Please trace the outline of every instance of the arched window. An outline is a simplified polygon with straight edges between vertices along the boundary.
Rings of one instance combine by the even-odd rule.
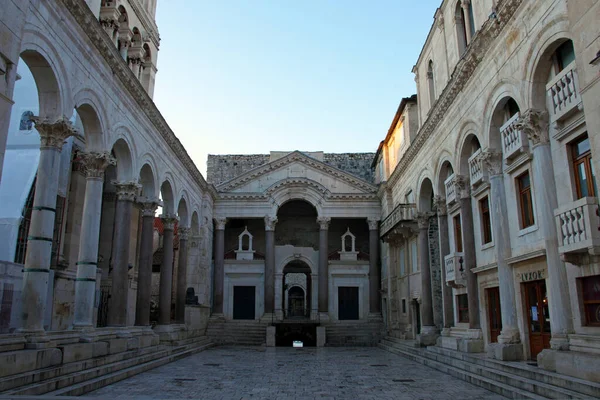
[[[427,78],[429,94],[430,102],[430,107],[433,107],[433,105],[436,99],[435,90],[434,68],[434,65],[432,60],[430,60],[428,65]]]
[[[455,21],[456,25],[459,54],[462,55],[465,51],[475,33],[475,28],[473,8],[471,0],[458,0],[455,11]]]
[[[19,130],[22,131],[31,131],[33,128],[33,122],[31,118],[34,116],[33,112],[28,110],[28,111],[23,112],[23,113],[20,120],[20,126]]]

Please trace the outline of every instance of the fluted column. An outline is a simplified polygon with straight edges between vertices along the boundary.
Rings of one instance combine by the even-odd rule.
[[[433,306],[429,252],[429,244],[428,237],[430,213],[419,213],[416,217],[419,229],[418,240],[419,261],[421,284],[421,305],[420,309],[421,321],[421,329],[420,340],[423,345],[431,345],[435,344],[437,329],[434,323]]]
[[[453,301],[452,289],[446,284],[446,274],[445,257],[450,253],[449,236],[447,210],[447,203],[445,198],[436,196],[435,201],[438,219],[441,272],[441,281],[443,308],[443,330],[442,334],[449,334],[449,330],[454,324]]]
[[[213,314],[223,314],[224,264],[224,255],[225,227],[227,220],[226,218],[215,218],[215,244],[214,265],[213,310]]]
[[[34,121],[36,130],[40,133],[40,154],[30,226],[27,241],[26,259],[23,271],[23,287],[21,296],[22,306],[22,332],[44,334],[44,319],[49,280],[55,216],[57,191],[59,175],[60,154],[64,140],[76,133],[70,121],[65,117],[52,120],[35,117]]]
[[[320,227],[319,242],[319,269],[318,276],[319,274],[318,284],[319,290],[318,307],[319,313],[328,313],[328,228],[332,218],[326,217],[320,217],[316,219]]]
[[[275,275],[274,277],[275,269],[275,226],[278,221],[276,217],[264,216],[265,228],[265,273],[264,277],[265,281],[264,286],[264,295],[265,313],[274,313],[274,293]]]
[[[472,271],[477,267],[476,258],[472,206],[469,181],[463,176],[460,175],[455,177],[457,194],[460,196],[460,206],[461,220],[463,239],[464,267],[467,279],[467,285],[469,324],[469,329],[480,329],[478,290],[477,275]]]
[[[370,296],[369,294],[370,314],[380,314],[381,310],[380,291],[381,283],[379,263],[379,220],[371,219],[367,219],[369,230],[369,290]]]
[[[159,199],[143,198],[138,198],[138,202],[141,207],[142,221],[138,267],[138,285],[136,297],[136,311],[135,326],[150,326],[150,307],[151,295],[152,273],[153,245],[154,225],[154,221],[156,210],[160,204]]]
[[[159,325],[169,325],[171,321],[172,283],[173,276],[174,248],[173,250],[174,229],[175,225],[178,220],[177,216],[168,214],[160,216],[163,224],[163,258],[161,266],[160,275],[159,300]]]
[[[182,324],[185,323],[185,305],[187,282],[188,252],[188,242],[189,234],[191,230],[187,227],[178,227],[179,243],[179,256],[178,263],[177,282],[176,305],[175,318],[177,322]]]
[[[528,136],[532,143],[533,163],[533,189],[536,203],[538,223],[544,239],[544,246],[546,250],[546,260],[548,272],[548,299],[552,337],[550,343],[552,349],[559,350],[568,349],[568,334],[573,333],[573,322],[566,268],[560,257],[558,246],[557,230],[555,225],[554,212],[558,205],[555,179],[552,166],[552,158],[548,127],[548,114],[544,111],[529,109],[523,113],[517,124],[517,128],[523,130]]]
[[[469,7],[471,2],[471,0],[462,0],[461,2],[461,6],[463,10],[464,16],[464,20],[466,35],[466,39],[467,45],[471,43],[472,37],[472,33],[471,35],[472,30]]]
[[[127,318],[129,283],[129,253],[131,233],[131,219],[134,199],[139,193],[141,187],[137,182],[131,182],[113,182],[116,188],[117,200],[115,212],[115,221],[113,238],[112,255],[113,268],[112,273],[112,289],[109,303],[108,326],[127,326]]]
[[[91,152],[80,154],[86,177],[86,186],[81,225],[79,251],[77,265],[77,274],[75,282],[75,301],[74,320],[73,325],[75,329],[86,330],[92,330],[95,326],[95,321],[93,320],[96,289],[96,276],[101,215],[102,211],[102,201],[104,177],[104,171],[110,165],[116,165],[116,161],[109,152]]]

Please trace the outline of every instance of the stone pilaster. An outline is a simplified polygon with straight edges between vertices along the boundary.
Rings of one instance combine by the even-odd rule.
[[[431,213],[418,213],[416,218],[419,230],[418,240],[418,244],[421,284],[421,304],[420,308],[421,320],[421,331],[419,337],[420,344],[425,346],[436,344],[437,335],[437,329],[434,323],[433,306],[429,257],[429,249],[428,236],[429,220],[432,215]]]
[[[265,271],[264,296],[265,312],[266,314],[273,313],[275,300],[274,301],[275,267],[275,226],[278,221],[276,217],[266,216],[264,217],[265,227]]]
[[[77,134],[71,123],[66,117],[51,120],[33,117],[36,129],[40,135],[40,157],[38,166],[34,200],[31,217],[26,254],[26,259],[23,271],[22,308],[22,327],[21,331],[27,334],[44,334],[44,319],[49,280],[49,275],[56,208],[56,202],[59,173],[60,153],[64,142],[68,137]]]
[[[548,114],[544,111],[529,109],[523,113],[517,123],[517,128],[525,132],[533,144],[532,152],[533,156],[533,188],[536,204],[538,221],[537,222],[544,238],[548,276],[548,298],[552,336],[550,343],[553,350],[568,350],[568,334],[573,333],[573,323],[566,269],[558,251],[558,241],[554,215],[554,211],[558,206],[555,178],[552,167],[552,158],[548,127]]]
[[[471,1],[472,0],[461,0],[461,5],[465,17],[464,20],[466,36],[466,43],[467,45],[471,43],[472,37],[472,33],[471,35],[472,29],[469,8]]]
[[[168,214],[160,216],[163,223],[163,257],[160,274],[159,301],[159,325],[169,325],[171,321],[172,282],[174,255],[173,243],[174,235],[174,229],[175,225],[178,220],[177,216]]]
[[[370,251],[369,260],[369,302],[370,306],[369,309],[371,314],[381,315],[381,300],[380,291],[381,283],[379,263],[379,220],[373,219],[367,219],[369,230],[369,253]]]
[[[185,323],[185,304],[187,284],[188,252],[188,240],[191,229],[187,227],[178,227],[179,245],[179,254],[178,263],[177,282],[176,307],[175,318],[177,322],[182,324]]]
[[[98,262],[98,251],[104,177],[104,170],[111,165],[116,165],[116,161],[109,152],[91,152],[87,153],[80,153],[81,161],[86,177],[86,186],[81,225],[79,253],[77,263],[77,273],[75,285],[75,294],[74,329],[83,330],[93,330],[96,324],[93,319],[96,290],[96,274]]]
[[[454,314],[452,289],[446,284],[446,278],[445,257],[450,253],[449,236],[447,210],[447,203],[445,198],[438,196],[436,196],[434,200],[438,218],[439,232],[440,259],[441,265],[441,281],[443,309],[443,328],[442,335],[449,335],[449,331],[452,326],[454,326]]]
[[[136,297],[136,309],[135,326],[150,326],[150,306],[151,292],[152,270],[153,247],[154,220],[156,211],[161,202],[157,199],[147,198],[138,198],[138,204],[140,205],[142,217],[142,223],[140,243],[140,250],[138,264],[138,285]]]
[[[319,313],[328,314],[328,239],[328,228],[332,218],[326,217],[320,217],[316,219],[320,227],[319,240],[319,271],[318,273],[319,277],[318,282],[319,280],[318,289],[319,287],[318,309]]]
[[[223,314],[223,296],[224,274],[224,250],[226,218],[215,218],[215,243],[214,266],[213,309],[213,314]]]
[[[131,223],[133,203],[140,191],[141,187],[137,182],[129,181],[131,182],[113,182],[116,188],[117,197],[112,252],[112,289],[109,303],[108,326],[120,326],[122,327],[127,325],[127,316],[129,284],[129,253],[131,233]]]

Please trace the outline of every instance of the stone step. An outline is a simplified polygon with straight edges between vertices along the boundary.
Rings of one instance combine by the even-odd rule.
[[[387,338],[382,340],[382,344],[388,347],[395,348],[416,358],[425,359],[442,364],[448,367],[453,368],[504,384],[508,385],[521,390],[548,398],[568,399],[586,398],[590,395],[582,393],[578,390],[572,390],[567,387],[544,382],[541,378],[542,373],[532,374],[525,376],[521,373],[522,369],[515,367],[504,370],[496,367],[501,363],[497,362],[487,363],[485,358],[458,352],[454,352],[450,354],[443,349],[432,346],[426,349],[420,348],[416,348],[407,343],[401,343],[397,340],[390,340]],[[520,365],[523,363],[511,363],[510,364]]]
[[[405,346],[390,346],[380,342],[379,347],[392,353],[397,354],[435,369],[478,386],[482,387],[493,392],[512,399],[530,399],[541,400],[546,398],[490,379],[437,362],[407,351],[411,347]]]
[[[183,351],[172,352],[171,354],[133,366],[126,368],[92,379],[87,380],[49,393],[48,394],[54,396],[80,396],[84,394],[143,372],[202,351],[213,346],[212,342],[203,345],[193,347]]]

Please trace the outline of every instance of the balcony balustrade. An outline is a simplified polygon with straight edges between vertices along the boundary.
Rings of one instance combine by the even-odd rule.
[[[416,216],[417,210],[415,204],[400,204],[381,222],[380,229],[380,235],[382,237],[395,227],[399,223],[403,221],[414,221]]]
[[[582,103],[581,97],[579,91],[579,86],[576,67],[576,63],[573,62],[551,80],[546,86],[547,94],[550,99],[550,122],[555,123],[559,122],[568,116],[577,109]]]
[[[464,287],[466,284],[466,274],[462,266],[462,262],[461,261],[465,258],[463,253],[456,252],[448,255],[444,258],[445,265],[446,279],[446,285],[456,288]]]
[[[529,147],[528,139],[526,133],[516,128],[516,123],[520,117],[520,113],[517,113],[511,117],[500,129],[502,140],[504,159],[511,160],[519,155],[527,152]]]
[[[600,218],[598,208],[598,199],[594,197],[586,197],[577,200],[555,210],[559,247],[559,252],[563,254],[574,253],[583,253],[587,252],[593,255],[600,255]]]
[[[457,194],[455,182],[455,176],[453,173],[452,175],[448,177],[444,183],[445,184],[446,196],[446,201],[448,205],[450,205],[454,204],[457,200]]]
[[[470,178],[471,186],[474,188],[487,181],[488,176],[487,171],[483,166],[482,149],[480,148],[469,158],[468,162],[469,166]]]

